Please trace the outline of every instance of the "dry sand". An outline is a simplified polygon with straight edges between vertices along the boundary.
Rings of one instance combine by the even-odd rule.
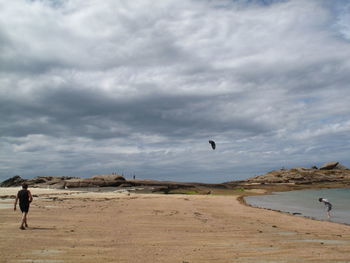
[[[30,189],[36,197],[31,206],[28,230],[19,230],[20,211],[13,212],[13,208],[2,205],[0,212],[0,262],[12,263],[19,262],[49,263],[88,262],[164,262],[169,263],[226,262],[350,262],[350,226],[318,221],[302,218],[267,210],[254,208],[243,205],[237,200],[237,196],[189,195],[122,194],[110,193],[91,193],[63,191],[38,189]],[[0,189],[0,196],[17,193],[18,188]],[[12,204],[13,200],[2,200],[0,205],[8,202]],[[49,194],[55,200],[45,199]]]

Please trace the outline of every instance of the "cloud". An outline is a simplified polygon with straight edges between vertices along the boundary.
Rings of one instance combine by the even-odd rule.
[[[0,1],[2,15],[0,19],[0,132],[1,142],[0,155],[3,165],[0,169],[0,178],[6,178],[17,173],[24,176],[45,175],[66,175],[89,176],[96,173],[119,171],[155,179],[217,182],[244,178],[283,166],[304,165],[310,166],[316,163],[335,159],[348,165],[349,148],[343,144],[350,139],[347,134],[349,110],[348,106],[350,73],[347,8],[339,1],[333,6],[324,1],[188,1],[164,0],[160,4],[150,0],[118,1],[71,0],[67,1]],[[212,138],[218,142],[218,150],[210,151],[207,140]]]

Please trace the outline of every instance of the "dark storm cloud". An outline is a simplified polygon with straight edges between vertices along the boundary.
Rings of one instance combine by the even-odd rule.
[[[238,130],[253,134],[257,134],[269,129],[257,120],[242,118],[240,112],[231,111],[229,117],[216,117],[216,115],[223,116],[225,110],[221,106],[234,102],[238,103],[243,97],[242,95],[208,96],[193,95],[189,96],[170,96],[166,94],[152,94],[135,99],[111,98],[108,93],[99,90],[73,89],[69,88],[52,89],[47,88],[29,102],[24,98],[16,101],[3,101],[1,107],[2,119],[7,123],[12,125],[2,126],[3,135],[20,137],[32,134],[42,134],[59,137],[64,135],[89,137],[97,139],[132,136],[132,132],[156,134],[167,136],[185,137],[199,135],[206,136],[213,133]],[[118,130],[119,126],[128,128],[123,132]]]

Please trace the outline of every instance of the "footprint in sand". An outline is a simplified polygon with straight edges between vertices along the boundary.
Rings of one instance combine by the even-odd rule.
[[[165,216],[171,216],[175,215],[179,213],[179,211],[175,210],[170,210],[172,211],[168,212],[161,210],[153,210],[152,213],[156,215],[163,214]]]
[[[171,216],[175,215],[179,213],[180,212],[176,210],[172,210],[172,212],[171,210],[169,214],[167,214],[167,216]]]
[[[204,223],[205,223],[209,220],[207,219],[202,217],[203,215],[202,214],[198,212],[194,212],[194,214],[195,218],[203,222]]]

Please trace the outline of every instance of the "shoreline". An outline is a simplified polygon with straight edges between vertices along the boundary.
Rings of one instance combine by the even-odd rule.
[[[285,211],[278,209],[271,208],[250,204],[246,199],[245,201],[245,197],[252,196],[258,196],[256,195],[246,195],[238,197],[238,199],[242,205],[243,205],[254,208],[261,209],[278,212],[281,213],[296,217],[302,217],[304,218],[322,222],[328,222],[343,225],[350,226],[350,223],[342,222],[338,222],[330,220],[317,218],[317,217],[310,216],[299,214],[293,214],[295,213],[289,211]],[[333,189],[350,189],[350,187],[348,186],[344,186],[342,187],[316,187],[301,189],[295,189],[286,191],[268,191],[264,194],[261,195],[271,195],[286,192],[301,191],[312,190]]]
[[[291,212],[288,212],[276,209],[260,207],[252,205],[246,202],[243,196],[242,200],[238,198],[241,204],[251,208],[264,210],[277,212],[283,214],[288,215],[294,217],[300,217],[311,220],[322,222],[327,222],[341,225],[350,226],[350,223],[341,223],[329,220],[323,220],[313,217],[301,215],[296,215]]]

